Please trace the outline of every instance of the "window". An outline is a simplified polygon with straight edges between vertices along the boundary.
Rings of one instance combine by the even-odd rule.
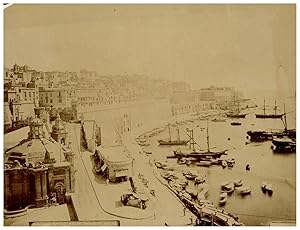
[[[31,92],[29,92],[29,98],[31,98]]]
[[[59,103],[62,103],[62,99],[60,97],[58,100]]]
[[[52,99],[50,99],[50,103],[53,103]]]

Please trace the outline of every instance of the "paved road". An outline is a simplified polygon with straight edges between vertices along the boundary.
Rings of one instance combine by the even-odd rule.
[[[187,210],[184,217],[184,207],[175,194],[168,190],[154,175],[154,168],[144,154],[140,154],[139,148],[134,141],[131,135],[123,136],[123,142],[131,154],[134,159],[134,173],[136,178],[139,173],[144,175],[149,182],[149,189],[155,189],[156,196],[154,200],[155,206],[155,216],[157,225],[163,225],[166,223],[170,226],[187,225],[191,223],[191,216],[195,221],[195,216]]]
[[[119,220],[122,226],[150,226],[157,225],[155,220],[153,218],[149,219],[139,220],[135,220],[124,218],[120,218],[113,215],[108,214],[106,209],[102,207],[106,204],[101,202],[98,196],[104,195],[98,190],[101,189],[101,185],[96,185],[93,177],[92,176],[92,170],[90,166],[89,157],[81,155],[80,146],[78,139],[79,132],[76,134],[75,124],[68,124],[69,135],[72,142],[72,147],[75,154],[74,165],[75,163],[75,179],[76,177],[75,185],[75,189],[74,202],[75,207],[79,220],[83,220],[87,221],[92,220]]]

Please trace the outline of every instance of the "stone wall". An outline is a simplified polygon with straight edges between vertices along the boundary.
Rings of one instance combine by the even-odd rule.
[[[103,145],[116,145],[121,144],[121,136],[128,132],[139,132],[139,130],[152,129],[152,127],[160,126],[162,121],[168,120],[171,116],[171,108],[170,104],[168,100],[151,100],[147,101],[143,101],[131,103],[127,103],[116,105],[105,105],[97,110],[93,110],[93,108],[89,108],[84,111],[78,111],[78,113],[83,120],[96,120],[96,125],[101,127],[101,141]]]

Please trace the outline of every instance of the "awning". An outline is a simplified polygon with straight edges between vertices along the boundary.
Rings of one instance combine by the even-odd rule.
[[[114,173],[116,173],[116,177],[119,177],[128,176],[128,170],[119,170]]]

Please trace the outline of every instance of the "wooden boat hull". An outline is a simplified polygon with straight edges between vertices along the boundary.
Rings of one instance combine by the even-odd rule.
[[[168,141],[162,140],[158,140],[159,145],[185,145],[189,142],[184,140]]]
[[[226,116],[230,118],[245,118],[247,114],[234,114],[226,113]]]
[[[275,114],[277,115],[273,114],[255,114],[256,118],[261,118],[276,119],[280,119],[286,114]]]

